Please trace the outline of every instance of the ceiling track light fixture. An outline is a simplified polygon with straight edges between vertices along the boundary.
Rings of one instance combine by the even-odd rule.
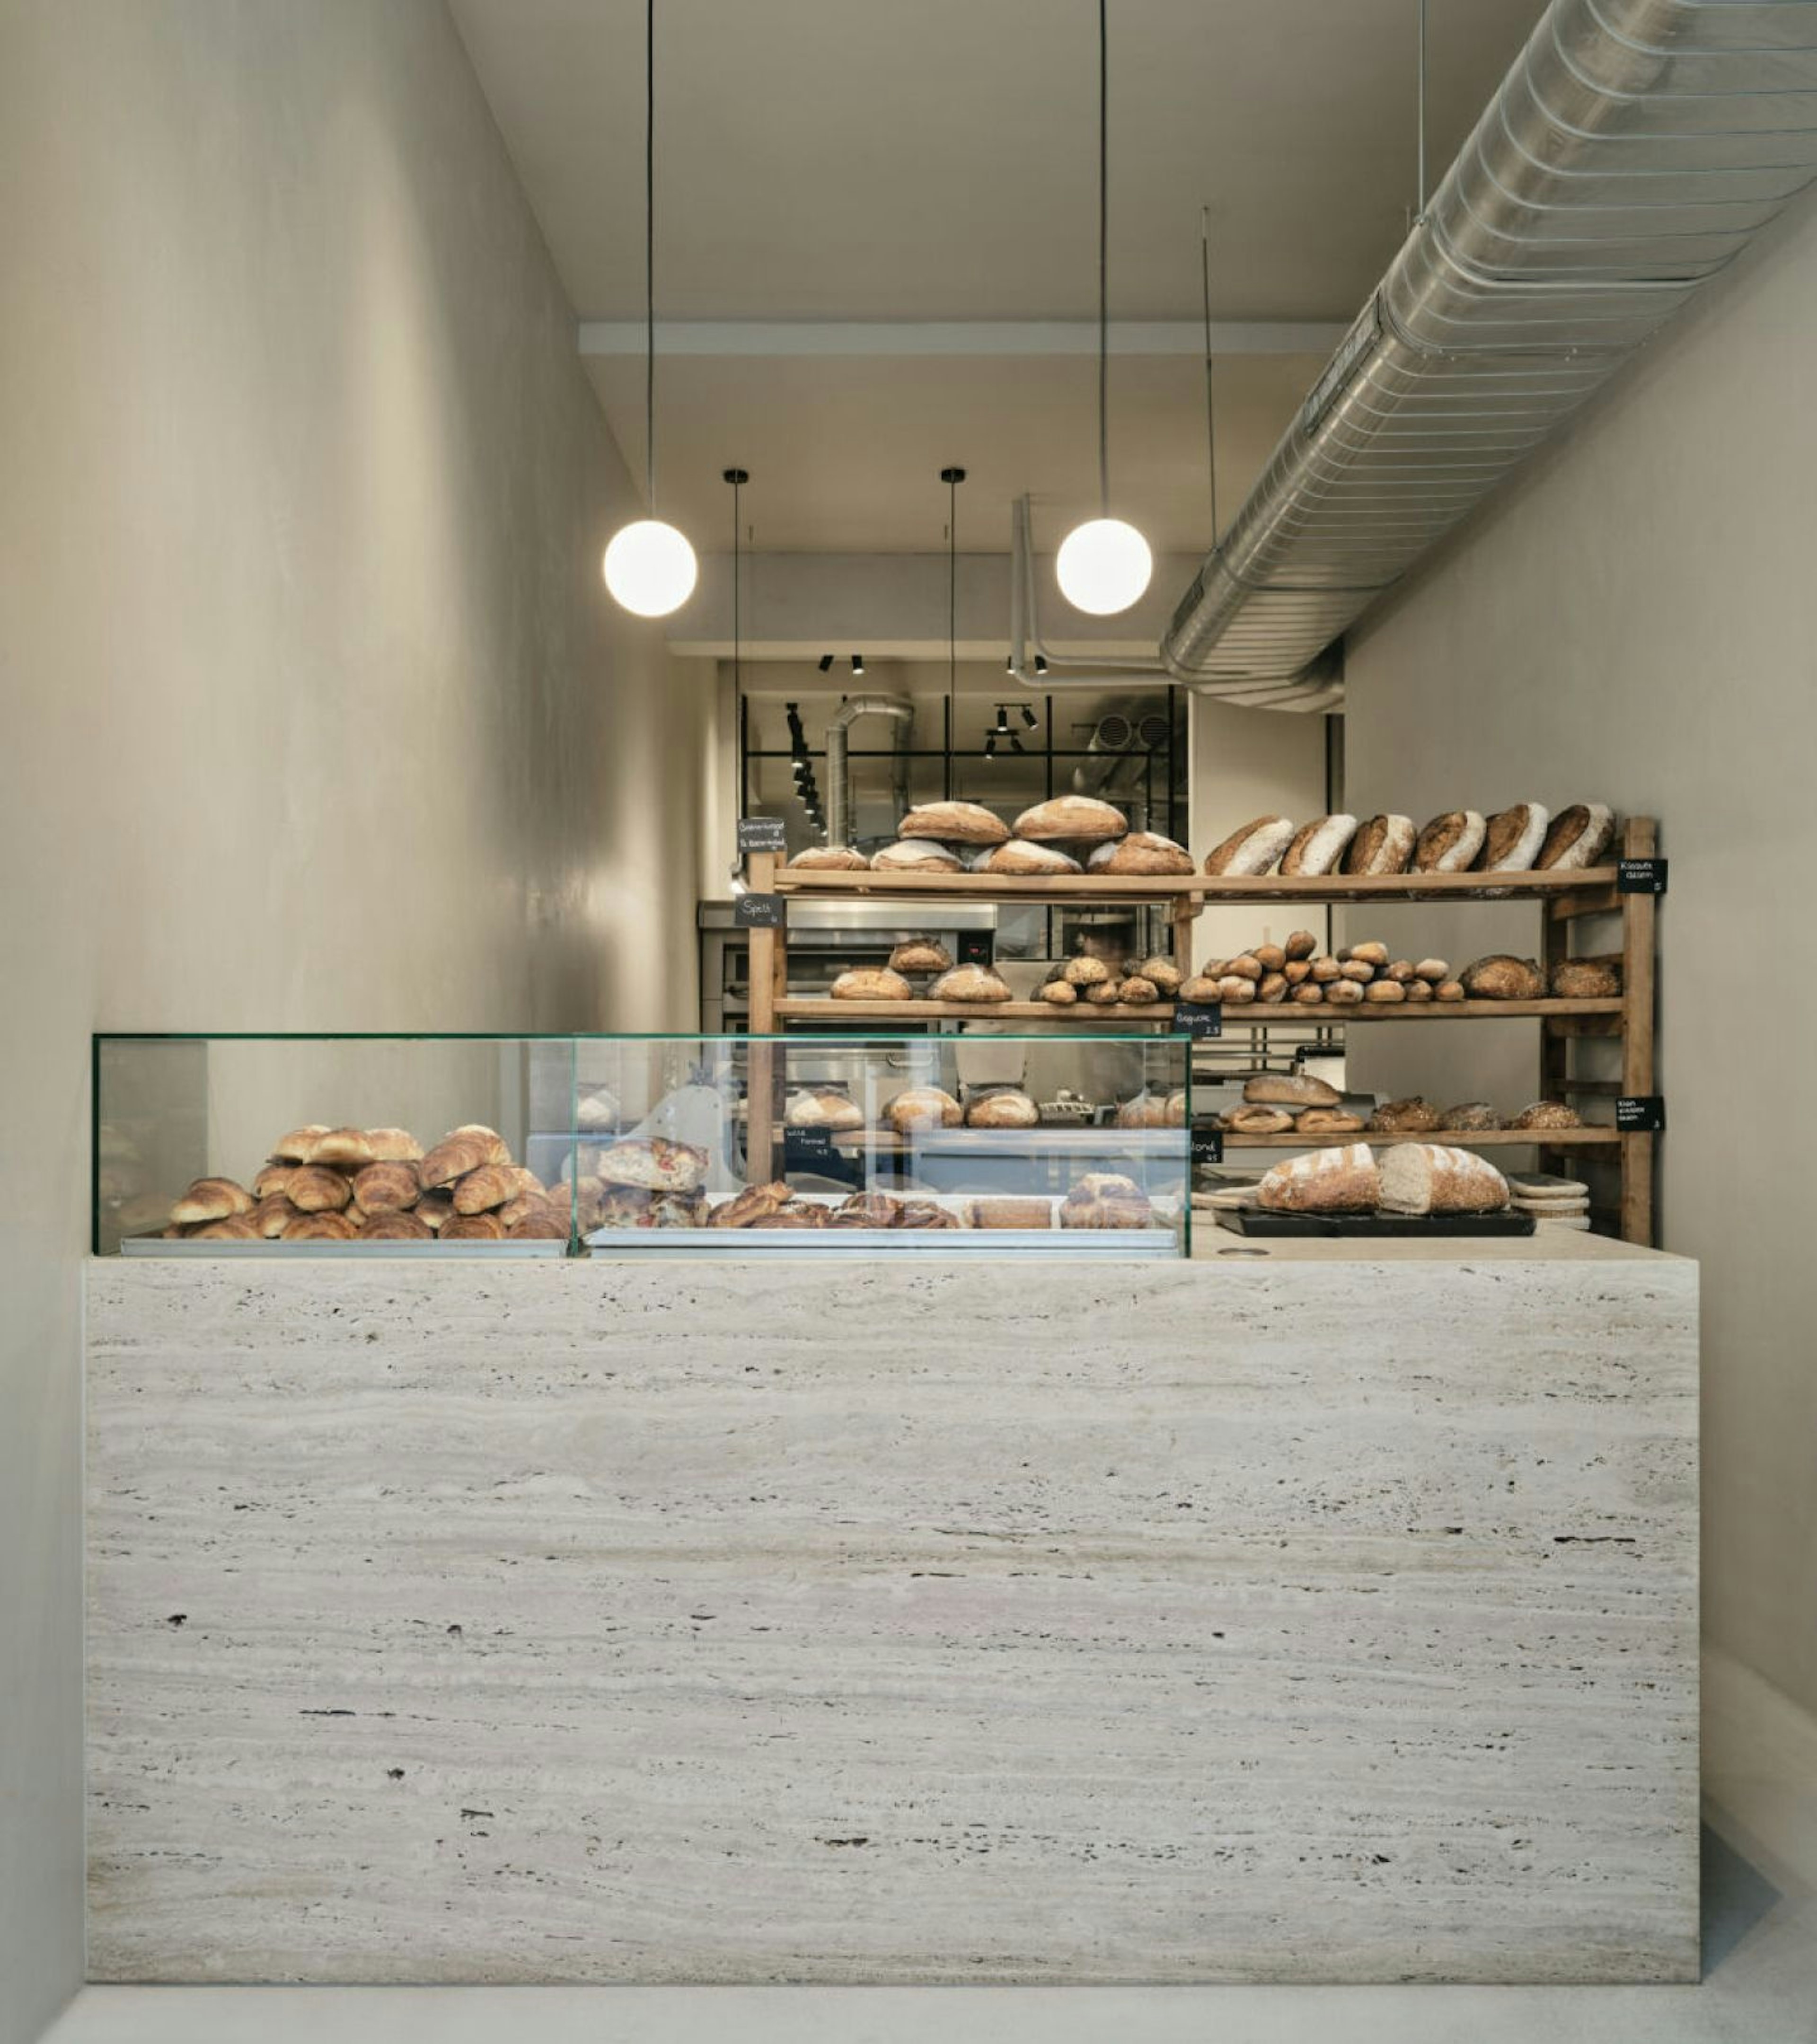
[[[698,567],[691,544],[678,529],[655,517],[654,276],[655,240],[655,0],[646,0],[645,263],[646,267],[646,494],[651,515],[620,527],[606,548],[603,564],[604,578],[613,597],[624,609],[644,618],[665,617],[678,609],[694,590]]]
[[[820,656],[818,663],[819,671],[823,674],[830,673],[836,656],[830,652]]]
[[[855,653],[850,655],[851,670],[855,677],[862,677],[866,672],[864,656],[860,653]]]
[[[1055,563],[1061,592],[1074,608],[1091,615],[1111,616],[1128,609],[1147,590],[1152,571],[1152,554],[1144,537],[1132,524],[1110,515],[1108,434],[1108,0],[1098,0],[1099,221],[1098,232],[1098,428],[1099,516],[1076,525],[1062,542]]]

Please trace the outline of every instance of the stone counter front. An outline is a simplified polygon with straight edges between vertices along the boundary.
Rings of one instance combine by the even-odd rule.
[[[1056,1982],[1685,1980],[1696,1977],[1696,1269],[1636,1253],[1515,1260],[1246,1262],[1081,1270],[1056,1264],[94,1262],[87,1273],[90,1960],[98,1981]]]

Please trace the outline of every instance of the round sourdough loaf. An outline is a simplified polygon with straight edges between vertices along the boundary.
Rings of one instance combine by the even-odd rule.
[[[1076,795],[1055,797],[1023,812],[1015,821],[1014,836],[1037,842],[1062,840],[1094,843],[1124,836],[1128,832],[1127,817],[1119,809],[1096,798]]]
[[[928,840],[981,844],[997,844],[1006,841],[1012,834],[1008,826],[989,809],[979,804],[962,801],[942,801],[913,807],[902,819],[898,835],[902,840]]]

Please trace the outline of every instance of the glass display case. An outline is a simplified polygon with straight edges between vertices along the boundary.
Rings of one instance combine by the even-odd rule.
[[[1013,1035],[988,1024],[944,1036],[97,1035],[94,1043],[93,1247],[98,1254],[493,1255],[1009,1253],[1117,1258],[1181,1255],[1189,1251],[1190,1059],[1185,1036]]]

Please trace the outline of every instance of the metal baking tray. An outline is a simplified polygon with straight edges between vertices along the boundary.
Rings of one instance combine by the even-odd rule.
[[[1245,1235],[1263,1237],[1363,1238],[1414,1239],[1447,1237],[1517,1237],[1533,1235],[1535,1223],[1531,1214],[1510,1212],[1473,1214],[1404,1215],[1378,1212],[1341,1215],[1277,1213],[1250,1209],[1219,1211],[1216,1216],[1218,1226]]]
[[[458,1240],[448,1243],[413,1241],[264,1240],[252,1242],[225,1239],[200,1240],[126,1236],[120,1243],[121,1254],[125,1256],[167,1258],[274,1258],[286,1262],[317,1258],[369,1258],[375,1257],[440,1259],[474,1257],[508,1260],[567,1256],[568,1243],[555,1240]]]
[[[970,1255],[1043,1254],[1097,1262],[1177,1257],[1179,1251],[1173,1228],[1117,1230],[820,1228],[759,1229],[682,1228],[676,1228],[597,1230],[584,1238],[590,1248],[617,1256],[690,1253],[739,1258],[794,1255],[815,1258],[911,1254]]]

